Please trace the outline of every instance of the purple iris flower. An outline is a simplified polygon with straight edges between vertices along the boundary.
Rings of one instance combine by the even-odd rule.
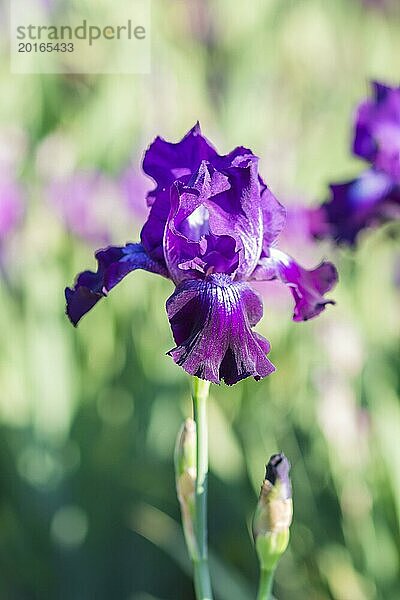
[[[357,109],[353,147],[354,154],[370,162],[375,169],[388,175],[392,180],[400,185],[400,87],[396,88],[376,82],[372,82],[373,97],[362,102]]]
[[[252,280],[268,280],[279,279],[289,287],[295,300],[294,321],[306,320],[318,315],[330,301],[323,296],[337,282],[337,271],[331,263],[325,262],[309,272],[275,246],[275,241],[284,225],[285,211],[258,174],[258,158],[248,149],[240,147],[221,157],[201,132],[197,123],[179,143],[169,143],[158,136],[145,153],[143,167],[145,173],[154,179],[156,186],[147,196],[150,213],[141,233],[141,243],[129,243],[123,247],[111,247],[96,252],[97,272],[85,271],[77,277],[74,287],[66,289],[67,313],[73,325],[130,272],[140,268],[171,279],[177,287],[165,305],[176,345],[169,353],[175,362],[190,374],[218,384],[222,380],[231,385],[251,375],[257,380],[274,372],[274,367],[267,357],[270,342],[252,330],[264,314],[261,299],[248,283]]]
[[[386,222],[400,218],[400,186],[384,173],[371,169],[361,173],[357,178],[344,182],[330,185],[331,193],[331,199],[314,212],[313,217],[314,222],[312,226],[316,238],[330,237],[340,243],[346,243],[354,246],[358,233],[368,227],[377,226]]]
[[[370,163],[371,167],[353,180],[331,185],[331,198],[314,212],[314,233],[316,237],[331,237],[337,241],[353,245],[360,231],[368,227],[378,225],[387,221],[400,218],[400,88],[393,88],[378,82],[372,83],[373,97],[361,103],[356,111],[355,130],[352,152]]]

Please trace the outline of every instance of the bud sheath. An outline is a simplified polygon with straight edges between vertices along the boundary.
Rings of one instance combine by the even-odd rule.
[[[177,495],[180,503],[183,527],[187,546],[192,560],[196,560],[198,556],[198,552],[195,533],[195,509],[196,463],[196,425],[193,419],[187,418],[183,424],[178,435],[175,450],[175,471]]]
[[[289,540],[289,529],[293,515],[291,484],[289,476],[290,464],[286,457],[281,453],[272,456],[266,467],[265,479],[262,485],[258,502],[253,521],[253,535],[260,564],[261,574],[259,600],[268,599],[271,590],[273,573],[280,558],[286,550]]]

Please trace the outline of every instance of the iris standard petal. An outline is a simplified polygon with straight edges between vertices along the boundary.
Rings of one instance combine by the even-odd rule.
[[[208,163],[203,161],[191,180],[189,185],[185,185],[181,182],[175,182],[171,189],[171,209],[164,237],[164,252],[166,263],[173,279],[177,284],[184,279],[195,277],[200,272],[204,274],[211,269],[229,273],[237,267],[238,261],[235,240],[229,235],[215,236],[210,229],[210,213],[207,202],[216,194],[230,185],[227,178],[217,171]]]
[[[125,247],[112,247],[96,252],[95,256],[98,264],[97,272],[85,271],[78,275],[73,288],[66,288],[65,295],[67,304],[66,312],[71,322],[76,326],[79,321],[88,311],[129,273],[137,269],[142,269],[168,277],[168,273],[164,267],[155,261],[149,258],[141,244],[128,243]]]
[[[233,161],[245,155],[253,155],[249,149],[242,147],[238,147],[226,155],[219,155],[211,143],[202,134],[198,122],[178,143],[171,143],[159,137],[151,144],[144,156],[143,167],[144,171],[156,181],[156,188],[147,195],[148,204],[151,207],[149,217],[142,229],[141,236],[141,241],[149,256],[161,263],[164,259],[163,252],[163,236],[170,209],[170,198],[171,186],[176,182],[182,182],[186,184],[195,178],[203,162],[209,163],[216,173],[232,166]]]
[[[314,269],[308,270],[302,267],[288,255],[275,248],[270,248],[269,257],[262,258],[252,277],[257,280],[266,280],[279,279],[290,288],[295,301],[295,307],[293,317],[293,321],[306,321],[320,314],[327,304],[334,304],[334,301],[325,298],[324,294],[331,290],[338,280],[337,270],[331,262],[323,262]]]
[[[230,167],[223,171],[229,182],[229,187],[213,197],[208,207],[210,212],[210,230],[216,235],[231,235],[236,241],[237,247],[240,252],[240,260],[236,275],[236,279],[245,279],[250,276],[256,265],[261,254],[263,239],[263,218],[260,194],[260,185],[258,175],[258,157],[252,155],[236,156]]]
[[[263,311],[260,297],[247,283],[233,282],[229,276],[222,274],[212,274],[201,280],[185,280],[176,289],[172,296],[168,299],[166,307],[172,330],[177,346],[169,352],[175,362],[191,374],[218,384],[222,380],[231,385],[251,375],[257,380],[268,375],[274,371],[274,367],[266,355],[270,350],[269,342],[251,329],[260,320]]]
[[[150,199],[156,197],[157,190],[169,188],[172,183],[184,175],[190,174],[198,168],[202,160],[207,160],[211,162],[218,155],[212,144],[202,135],[198,121],[194,126],[179,142],[175,143],[168,142],[159,136],[153,142],[146,151],[143,160],[143,168],[144,172],[154,179],[157,185],[157,189],[149,193]]]
[[[216,151],[210,142],[201,133],[200,126],[197,122],[194,127],[177,143],[171,143],[158,136],[145,152],[143,163],[143,169],[146,174],[153,178],[156,183],[156,188],[148,193],[147,198],[148,204],[151,208],[147,222],[143,226],[141,234],[141,242],[150,256],[159,262],[164,260],[163,249],[163,236],[165,227],[170,210],[170,187],[177,180],[188,178],[199,166],[202,160],[211,160],[218,156]]]
[[[263,222],[257,166],[258,158],[252,155],[238,156],[222,172],[204,160],[187,185],[177,181],[171,188],[171,211],[164,236],[164,251],[166,263],[176,284],[184,279],[193,277],[193,273],[186,271],[188,265],[200,262],[206,266],[205,273],[210,269],[231,274],[235,268],[236,279],[246,279],[254,269],[261,254],[263,238]],[[181,271],[184,264],[185,272]],[[220,250],[220,256],[215,255]]]

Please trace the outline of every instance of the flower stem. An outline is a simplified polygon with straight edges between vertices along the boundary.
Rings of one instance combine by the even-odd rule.
[[[274,569],[271,570],[261,569],[260,574],[259,588],[258,591],[257,600],[271,600],[272,596],[272,590],[274,574]]]
[[[194,420],[196,424],[196,464],[197,470],[196,475],[195,498],[195,531],[198,553],[193,562],[195,588],[197,600],[212,600],[212,593],[208,562],[207,531],[207,484],[208,462],[208,440],[207,417],[207,403],[209,392],[210,383],[206,381],[193,377],[193,393],[192,391]]]

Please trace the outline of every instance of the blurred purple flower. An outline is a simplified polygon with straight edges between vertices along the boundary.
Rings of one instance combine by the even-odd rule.
[[[270,374],[275,369],[267,357],[270,348],[269,341],[251,330],[263,316],[262,300],[247,282],[253,280],[280,280],[288,286],[295,300],[294,321],[306,320],[319,314],[330,301],[323,297],[337,282],[336,268],[330,263],[323,263],[311,271],[304,269],[289,256],[273,246],[284,225],[285,211],[269,190],[258,173],[258,158],[248,149],[240,147],[221,157],[201,132],[197,123],[179,143],[169,143],[158,136],[145,153],[143,165],[144,172],[155,180],[156,186],[147,196],[150,212],[141,234],[141,243],[129,243],[124,247],[110,247],[96,253],[98,272],[85,271],[79,275],[73,288],[66,288],[67,313],[73,325],[130,272],[139,268],[171,278],[177,288],[165,305],[177,347],[169,352],[175,362],[192,375],[217,383],[223,380],[229,385],[249,376],[259,379]]]
[[[374,168],[386,174],[395,182],[400,183],[400,88],[393,88],[378,82],[372,82],[373,99],[367,99],[359,105],[356,116],[355,133],[353,144],[353,150],[354,154],[370,162]]]
[[[82,170],[54,180],[47,186],[47,198],[69,230],[89,243],[98,244],[107,244],[111,242],[113,237],[113,227],[118,224],[118,220],[124,220],[126,216],[123,212],[123,207],[121,194],[116,183],[102,172],[95,170]]]
[[[370,8],[375,8],[379,10],[394,9],[398,9],[399,7],[397,1],[398,0],[361,0],[361,2],[365,5]]]
[[[18,170],[25,157],[28,140],[25,132],[19,127],[11,123],[0,128],[0,244],[13,233],[20,223],[22,219],[24,211],[24,190],[22,185],[18,180]]]
[[[360,231],[368,227],[378,225],[387,221],[400,218],[400,88],[393,88],[378,82],[372,83],[373,97],[361,103],[357,109],[353,145],[354,154],[370,162],[371,168],[352,180],[330,185],[331,193],[330,199],[314,212],[313,232],[317,238],[329,237],[337,241],[354,245]]]
[[[286,220],[284,229],[282,232],[280,240],[290,252],[296,253],[296,256],[300,256],[301,260],[307,261],[314,260],[317,250],[313,233],[316,221],[315,208],[302,204],[298,201],[286,205]]]
[[[123,197],[125,200],[129,213],[138,218],[142,219],[146,218],[148,211],[145,200],[149,190],[149,185],[146,185],[146,180],[141,173],[139,173],[132,164],[121,173],[119,180],[120,186]]]
[[[188,0],[186,6],[188,17],[189,30],[193,38],[198,41],[201,45],[207,49],[213,48],[216,41],[215,22],[215,18],[213,17],[210,5],[210,0]]]
[[[330,185],[331,193],[331,199],[314,212],[314,222],[312,226],[315,237],[330,237],[339,243],[344,242],[353,246],[360,231],[368,227],[376,226],[391,220],[400,219],[400,185],[394,183],[385,173],[370,169],[362,173],[359,177],[346,182]]]
[[[22,218],[23,214],[23,194],[21,186],[14,180],[0,171],[0,243],[15,230]]]

